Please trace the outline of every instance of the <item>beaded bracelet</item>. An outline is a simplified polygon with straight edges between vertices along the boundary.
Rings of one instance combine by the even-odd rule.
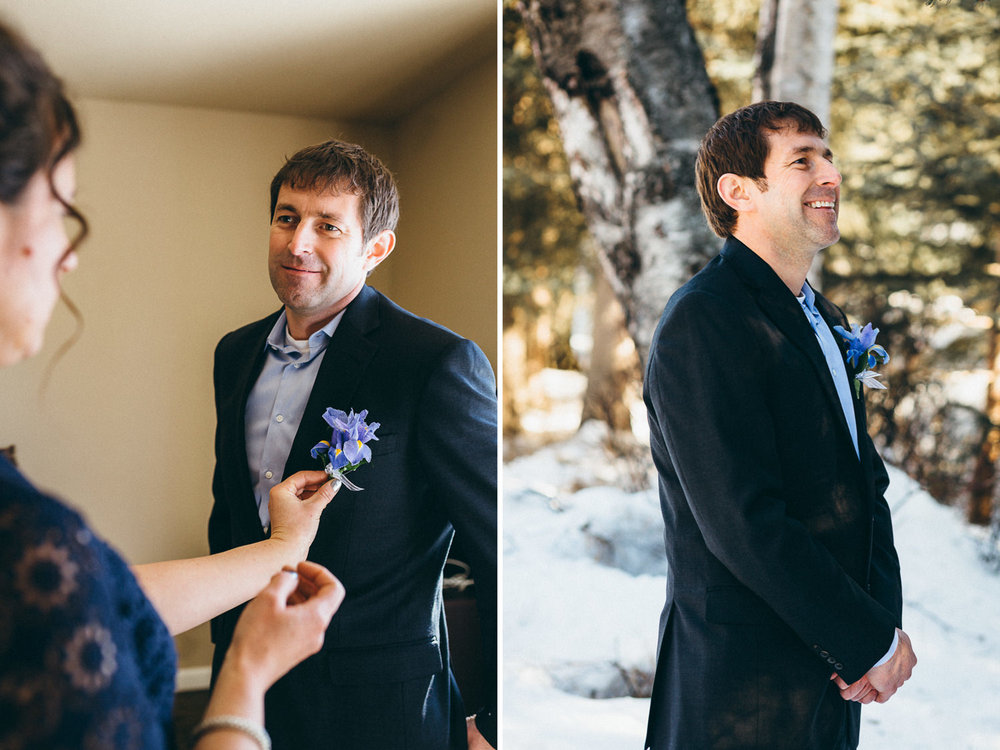
[[[213,731],[229,729],[242,732],[250,737],[260,746],[261,750],[271,750],[271,740],[264,727],[243,717],[225,715],[221,715],[205,719],[194,728],[192,735],[192,742],[196,742],[200,737]]]

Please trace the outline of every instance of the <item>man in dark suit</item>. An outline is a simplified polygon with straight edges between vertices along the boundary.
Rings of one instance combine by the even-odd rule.
[[[353,144],[331,141],[304,149],[287,161],[272,182],[269,274],[283,309],[225,336],[217,346],[214,373],[217,416],[214,504],[209,523],[210,548],[215,553],[268,536],[268,487],[297,470],[317,467],[309,450],[332,432],[322,417],[327,408],[368,412],[368,422],[379,422],[370,462],[348,476],[362,491],[342,489],[326,511],[308,557],[336,572],[348,594],[330,628],[322,652],[293,670],[267,693],[266,718],[276,749],[438,750],[495,745],[497,574],[497,417],[495,377],[480,348],[442,327],[412,315],[366,284],[366,276],[393,250],[399,202],[393,178],[381,162]],[[442,570],[456,530],[474,576],[483,641],[485,706],[469,721],[451,671],[441,592]],[[216,668],[222,662],[239,612],[234,610],[212,621]]]
[[[843,313],[808,286],[805,277],[817,252],[838,240],[839,177],[818,118],[797,104],[766,102],[743,108],[716,123],[702,142],[696,164],[699,194],[710,225],[726,241],[719,255],[670,298],[651,345],[644,390],[663,514],[669,570],[646,745],[654,750],[680,749],[841,750],[858,746],[861,703],[887,701],[910,674],[916,659],[901,625],[901,585],[889,510],[883,496],[889,479],[866,431],[863,389],[853,387],[853,368],[832,326],[847,326]]]

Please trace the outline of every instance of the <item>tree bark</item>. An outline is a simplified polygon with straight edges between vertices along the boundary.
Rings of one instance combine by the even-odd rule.
[[[838,0],[763,0],[760,13],[757,40],[753,97],[755,101],[768,100],[793,101],[811,110],[829,128],[831,93],[835,57],[834,46],[837,26]]]
[[[683,0],[524,0],[521,10],[561,132],[577,196],[609,281],[625,312],[627,326],[644,363],[656,323],[668,296],[720,247],[702,215],[694,181],[694,160],[699,141],[718,116],[717,95],[705,69],[704,59],[689,25]]]
[[[753,101],[771,100],[795,102],[813,111],[826,128],[830,127],[831,95],[835,57],[834,46],[837,28],[838,0],[762,0],[754,59]],[[815,258],[808,275],[810,284],[819,290],[822,286],[822,253]]]
[[[583,402],[581,422],[591,419],[598,419],[605,422],[614,430],[631,430],[631,415],[625,396],[627,388],[635,379],[635,350],[626,330],[623,311],[606,276],[602,272],[595,280],[592,335],[593,342],[588,370],[588,380]]]

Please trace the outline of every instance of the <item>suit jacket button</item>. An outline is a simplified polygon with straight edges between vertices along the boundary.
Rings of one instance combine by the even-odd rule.
[[[844,667],[843,664],[839,663],[838,663],[834,665],[836,670],[838,671],[842,671]]]
[[[828,663],[832,665],[835,664],[836,664],[836,659],[833,657],[829,657],[827,660]]]
[[[820,651],[820,656],[825,659],[829,657],[830,656],[829,652],[825,651]]]

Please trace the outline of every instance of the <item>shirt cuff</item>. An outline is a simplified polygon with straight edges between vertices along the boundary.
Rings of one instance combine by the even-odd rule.
[[[898,634],[898,630],[894,630],[894,637],[891,646],[887,652],[877,663],[873,665],[872,669],[881,666],[890,660],[894,654],[897,648],[899,640]]]

